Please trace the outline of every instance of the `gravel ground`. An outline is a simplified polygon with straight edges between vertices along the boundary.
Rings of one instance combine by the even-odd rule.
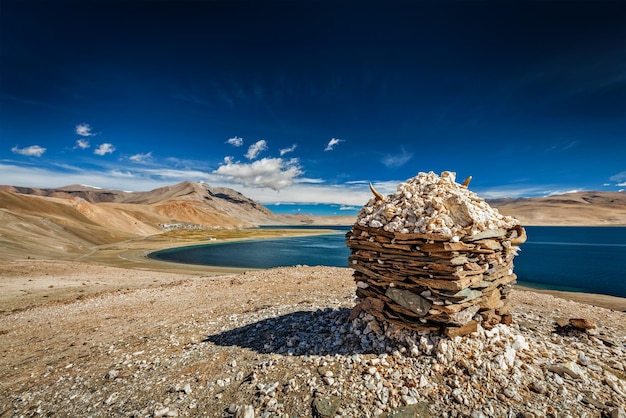
[[[0,318],[0,417],[40,416],[145,417],[174,416],[213,417],[389,416],[454,417],[623,417],[626,409],[626,313],[560,299],[546,294],[514,290],[513,326],[502,326],[450,340],[437,335],[408,332],[379,322],[364,314],[350,320],[355,286],[349,269],[299,266],[212,277],[197,275],[173,275],[133,270],[144,285],[74,297],[17,309],[3,309]],[[104,283],[131,270],[75,263],[83,282],[99,278]],[[567,324],[570,318],[584,318],[597,327],[584,331]],[[50,267],[51,280],[67,280],[68,271],[57,273]],[[4,270],[3,282],[12,276]]]

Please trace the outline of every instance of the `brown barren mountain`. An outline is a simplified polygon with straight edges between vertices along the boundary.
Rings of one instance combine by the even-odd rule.
[[[0,186],[0,243],[2,250],[0,257],[7,258],[46,253],[51,257],[89,253],[93,247],[158,234],[173,228],[191,229],[252,227],[261,223],[281,223],[280,218],[258,203],[232,190],[223,188],[213,188],[201,183],[184,182],[179,184],[145,192],[127,192],[99,189],[80,185],[68,186],[57,189],[43,189],[8,186]]]

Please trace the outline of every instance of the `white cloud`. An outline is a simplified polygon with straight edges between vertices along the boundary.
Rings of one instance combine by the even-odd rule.
[[[111,144],[109,143],[104,143],[100,145],[94,150],[94,154],[101,156],[104,156],[105,154],[109,154],[114,152],[116,148]]]
[[[80,124],[75,127],[75,133],[81,136],[87,137],[92,136],[96,136],[94,135],[96,134],[91,132],[92,128],[89,124],[83,123],[84,124]]]
[[[138,163],[144,163],[148,161],[152,160],[152,154],[153,153],[149,152],[144,154],[140,153],[136,154],[128,158],[132,161]]]
[[[243,145],[243,138],[241,138],[236,136],[231,138],[230,138],[226,141],[227,143],[236,147],[239,147]]]
[[[247,154],[246,152],[245,157],[251,160],[256,158],[262,151],[267,150],[267,142],[264,140],[260,140],[255,143],[251,145],[248,149]]]
[[[623,187],[621,186],[626,186],[626,180],[625,182],[621,182],[616,184],[616,186]]]
[[[34,145],[27,147],[23,148],[19,148],[15,146],[10,150],[14,153],[27,156],[41,157],[46,150],[46,148],[44,148],[38,145]]]
[[[297,145],[295,144],[291,145],[293,146],[287,148],[281,149],[280,150],[280,156],[282,156],[287,153],[292,152],[296,149]]]
[[[385,155],[381,161],[385,166],[392,168],[396,168],[401,166],[405,164],[413,157],[413,153],[407,152],[402,146],[401,153],[397,154],[389,154]]]
[[[335,146],[341,142],[343,142],[343,140],[335,138],[332,138],[328,143],[325,148],[324,151],[329,151],[333,150]]]
[[[90,144],[88,140],[82,139],[78,139],[76,142],[76,148],[85,149],[89,148],[90,146]]]
[[[277,191],[284,189],[290,186],[294,183],[294,179],[302,173],[297,159],[293,159],[286,161],[280,158],[265,158],[249,163],[232,162],[232,160],[228,160],[216,170],[212,173],[222,176],[229,181],[246,186],[254,188],[270,188]]]

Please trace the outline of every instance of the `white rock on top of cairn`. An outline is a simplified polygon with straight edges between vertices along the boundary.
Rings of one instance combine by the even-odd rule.
[[[455,182],[456,173],[445,171],[439,176],[433,172],[423,173],[397,186],[397,192],[384,198],[380,195],[371,199],[358,214],[357,225],[379,228],[389,232],[412,233],[427,233],[451,235],[451,241],[458,241],[461,237],[476,235],[487,230],[502,229],[510,230],[521,223],[510,216],[503,216],[475,193],[467,189],[467,185],[461,185]]]
[[[513,272],[513,260],[519,245],[525,241],[526,235],[518,220],[501,214],[468,188],[470,177],[462,185],[455,182],[455,173],[446,171],[439,176],[432,172],[423,173],[397,186],[397,193],[384,197],[372,188],[374,196],[361,210],[351,231],[346,234],[346,242],[351,251],[349,261],[354,273],[359,301],[353,312],[354,316],[364,311],[382,320],[416,330],[443,330],[450,336],[469,333],[476,329],[479,320],[487,327],[503,322],[510,323],[511,318],[506,297],[517,277]]]

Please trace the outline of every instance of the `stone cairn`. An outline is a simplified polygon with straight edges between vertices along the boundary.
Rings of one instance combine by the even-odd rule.
[[[510,303],[506,298],[517,278],[513,271],[513,260],[521,244],[526,240],[525,230],[515,218],[502,215],[474,193],[468,190],[470,176],[462,185],[455,182],[455,172],[444,172],[439,176],[432,172],[423,173],[397,186],[397,193],[384,197],[370,185],[374,196],[359,212],[356,222],[346,236],[346,243],[351,251],[349,262],[357,288],[357,304],[351,313],[354,318],[364,311],[383,321],[418,331],[441,331],[451,337],[468,334],[476,330],[479,322],[487,329],[501,322],[511,324]]]

